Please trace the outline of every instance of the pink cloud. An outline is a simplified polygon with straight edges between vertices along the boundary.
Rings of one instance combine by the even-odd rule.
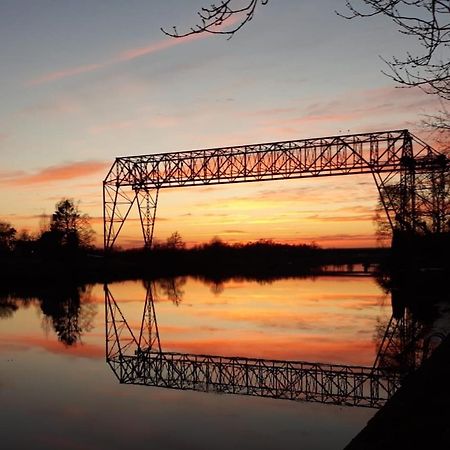
[[[32,80],[27,84],[32,85],[38,85],[86,73],[88,73],[102,69],[111,65],[126,62],[164,50],[202,37],[198,35],[197,35],[179,39],[167,38],[164,40],[151,44],[147,46],[130,49],[120,53],[110,60],[92,64],[77,66],[61,70],[48,73]]]
[[[79,66],[70,68],[63,70],[48,73],[38,78],[34,79],[29,82],[30,85],[36,85],[58,80],[60,79],[69,77],[97,70],[109,64],[110,63],[103,63],[101,64],[92,64]]]
[[[51,166],[43,169],[35,173],[31,174],[23,172],[13,172],[2,177],[2,184],[24,185],[23,186],[29,185],[49,183],[56,181],[66,180],[83,177],[100,172],[105,171],[110,164],[105,162],[95,161],[84,161],[80,162],[68,163],[57,166]]]
[[[179,44],[188,42],[202,38],[202,35],[196,34],[197,35],[192,35],[182,38],[175,39],[173,38],[167,38],[161,41],[145,46],[127,50],[123,52],[116,58],[115,58],[114,62],[126,62],[138,58],[170,48],[179,45]]]
[[[138,47],[126,50],[116,55],[110,60],[97,63],[82,65],[48,73],[32,80],[27,84],[32,85],[37,85],[54,81],[74,76],[99,70],[108,66],[129,61],[158,52],[189,42],[205,38],[212,35],[207,33],[189,35],[182,38],[174,38],[168,37],[162,40],[150,44],[146,46]],[[218,30],[232,25],[238,19],[230,18],[217,27]]]

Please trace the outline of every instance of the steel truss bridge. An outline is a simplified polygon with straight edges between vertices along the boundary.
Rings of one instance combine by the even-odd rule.
[[[161,346],[153,298],[154,286],[150,283],[147,288],[146,299],[139,332],[132,330],[107,285],[105,285],[106,349],[106,360],[121,383],[208,392],[226,393],[353,406],[379,408],[393,395],[400,386],[402,372],[379,366],[369,367],[339,365],[293,361],[270,360],[251,358],[187,354],[162,351]]]
[[[180,152],[121,157],[116,158],[103,183],[104,241],[105,250],[112,248],[133,206],[137,205],[145,246],[151,248],[160,189],[167,188],[301,178],[367,174],[372,175],[391,228],[416,231],[426,227],[435,231],[441,231],[444,225],[443,204],[446,200],[445,187],[445,177],[449,170],[449,159],[432,148],[406,130],[398,130],[307,139]]]

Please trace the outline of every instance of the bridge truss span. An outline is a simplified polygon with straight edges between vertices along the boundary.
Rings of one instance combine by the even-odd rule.
[[[152,243],[159,189],[167,188],[290,179],[299,178],[348,175],[355,174],[371,174],[382,197],[383,204],[391,226],[416,227],[416,211],[426,203],[417,202],[415,191],[415,180],[417,174],[448,170],[448,160],[422,141],[405,130],[379,132],[326,137],[190,151],[122,157],[116,158],[103,183],[104,205],[104,244],[107,249],[112,247],[134,204],[137,204],[145,245],[149,247]],[[396,180],[397,184],[402,186],[403,200],[400,204],[387,194],[386,186]]]

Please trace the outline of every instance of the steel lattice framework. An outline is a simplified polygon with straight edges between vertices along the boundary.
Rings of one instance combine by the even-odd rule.
[[[133,333],[108,287],[105,286],[107,361],[121,383],[144,385],[176,389],[205,391],[246,395],[364,407],[380,407],[393,395],[400,385],[401,373],[383,368],[326,364],[297,361],[287,361],[205,355],[185,354],[161,351],[153,299],[153,289],[150,284],[148,288],[139,338]]]
[[[136,203],[139,214],[145,245],[150,248],[152,242],[159,190],[165,188],[314,177],[337,176],[356,174],[371,174],[379,191],[382,202],[392,229],[415,230],[430,222],[439,231],[441,218],[437,212],[446,198],[436,194],[436,186],[441,185],[449,169],[449,160],[406,130],[397,130],[277,142],[181,152],[122,157],[117,157],[103,182],[104,227],[104,245],[107,250],[113,246],[132,208]]]

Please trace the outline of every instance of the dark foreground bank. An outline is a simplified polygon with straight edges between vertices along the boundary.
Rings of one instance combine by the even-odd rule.
[[[388,259],[390,250],[377,248],[361,249],[321,249],[309,246],[267,245],[258,244],[239,248],[228,246],[220,246],[201,249],[158,249],[150,251],[136,250],[113,252],[108,254],[98,251],[67,255],[61,254],[57,256],[33,255],[9,255],[0,257],[0,278],[5,282],[19,282],[23,284],[41,282],[71,281],[81,283],[99,283],[134,279],[192,275],[213,279],[236,277],[248,277],[256,279],[267,279],[291,276],[313,275],[321,272],[322,266],[342,266],[343,271],[352,271],[357,265],[359,270],[368,270]]]

